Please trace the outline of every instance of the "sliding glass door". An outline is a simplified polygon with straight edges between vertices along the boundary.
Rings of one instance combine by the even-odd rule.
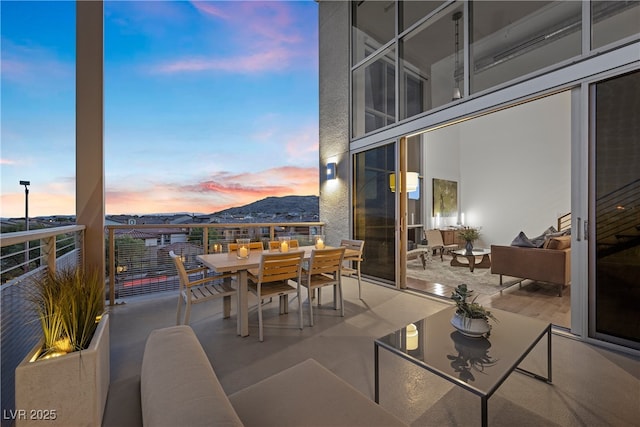
[[[640,105],[640,70],[618,77],[591,85],[591,134],[593,143],[592,150],[590,216],[593,222],[590,226],[590,301],[589,332],[591,337],[640,349],[640,320],[638,307],[640,303],[640,205]]]
[[[396,149],[396,143],[391,143],[382,146],[358,153],[354,155],[354,176],[353,209],[354,238],[364,240],[364,261],[361,268],[363,274],[395,285],[396,275],[395,261],[396,245],[396,209],[394,193],[390,189],[390,176],[395,171]]]

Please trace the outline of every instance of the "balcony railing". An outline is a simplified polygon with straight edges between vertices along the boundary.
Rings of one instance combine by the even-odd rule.
[[[253,241],[261,241],[267,248],[267,242],[282,236],[289,236],[293,239],[298,239],[301,245],[312,244],[314,234],[324,234],[324,222],[300,222],[298,223],[242,223],[208,224],[176,224],[111,225],[106,227],[107,241],[107,281],[109,304],[113,305],[117,300],[130,296],[177,290],[179,285],[177,273],[169,254],[170,250],[182,256],[187,268],[195,267],[197,263],[196,256],[202,254],[227,251],[228,244],[239,238],[249,238]]]
[[[82,265],[83,261],[84,234],[85,226],[69,226],[2,234],[0,241],[2,249],[0,274],[1,280],[1,357],[2,361],[1,372],[2,413],[7,414],[14,409],[15,404],[14,393],[15,369],[20,362],[41,338],[40,324],[30,302],[33,291],[33,280],[43,277],[49,272],[68,266]],[[2,425],[8,425],[10,417],[3,417]]]
[[[185,224],[110,225],[105,227],[107,276],[105,282],[106,298],[112,306],[118,298],[174,290],[178,290],[178,278],[168,253],[172,250],[181,255],[188,266],[194,265],[198,254],[226,251],[228,244],[238,238],[247,238],[265,243],[281,236],[288,236],[298,240],[301,245],[312,244],[314,234],[324,234],[324,222],[308,222],[286,223]],[[15,368],[41,337],[39,321],[29,301],[33,292],[32,281],[45,275],[49,272],[69,266],[84,265],[84,225],[75,225],[22,232],[2,234],[1,277],[1,295],[2,403],[3,414],[14,409]],[[8,421],[3,419],[2,426],[7,425]]]

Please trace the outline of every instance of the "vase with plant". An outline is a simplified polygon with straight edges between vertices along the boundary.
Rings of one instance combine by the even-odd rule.
[[[34,291],[31,301],[42,330],[42,338],[15,370],[15,398],[16,408],[55,408],[55,425],[101,425],[108,390],[110,370],[109,359],[109,317],[104,312],[104,279],[95,271],[86,271],[82,266],[59,270],[32,281]],[[31,424],[32,420],[16,420],[18,426]]]
[[[452,293],[451,298],[456,304],[456,310],[451,322],[456,329],[466,336],[475,337],[489,336],[491,330],[491,326],[488,320],[498,321],[491,312],[480,304],[476,302],[477,295],[470,301],[467,300],[472,296],[473,290],[468,289],[467,284],[461,284],[456,287]]]
[[[473,242],[480,238],[480,233],[478,229],[474,228],[464,228],[458,232],[458,235],[461,239],[465,240],[466,244],[465,248],[468,253],[471,253],[473,249]]]

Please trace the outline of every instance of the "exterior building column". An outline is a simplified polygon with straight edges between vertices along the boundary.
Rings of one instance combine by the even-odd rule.
[[[349,13],[350,2],[319,1],[319,75],[321,76],[319,84],[319,155],[320,187],[319,208],[320,220],[326,222],[325,233],[328,243],[336,246],[343,239],[351,238],[350,190],[351,184],[351,163],[349,149],[349,76],[350,72],[349,47],[349,34],[350,30]],[[337,162],[337,178],[328,181],[326,177],[327,162]]]
[[[84,263],[87,268],[96,269],[104,278],[105,274],[105,237],[104,230],[105,208],[104,175],[104,160],[103,79],[103,1],[76,1],[76,220],[77,224],[86,226],[83,248],[84,252]]]

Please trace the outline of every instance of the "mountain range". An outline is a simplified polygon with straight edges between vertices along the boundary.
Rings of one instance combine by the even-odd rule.
[[[300,214],[319,214],[319,196],[293,196],[273,197],[269,197],[243,206],[226,209],[212,214],[217,216],[226,215],[230,215],[234,216],[241,215],[248,215],[257,213],[278,215],[285,215],[294,212]]]

